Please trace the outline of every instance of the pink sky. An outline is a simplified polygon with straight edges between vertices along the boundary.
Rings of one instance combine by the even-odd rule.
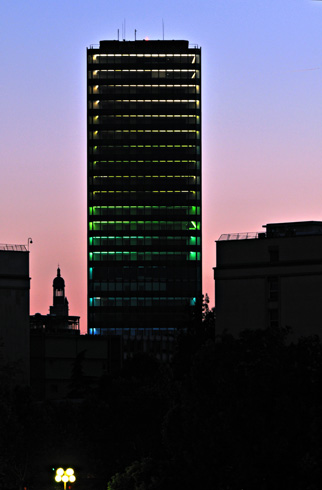
[[[52,283],[59,262],[72,315],[81,315],[82,332],[86,331],[86,128],[85,63],[86,47],[103,39],[115,39],[126,18],[126,39],[134,39],[134,28],[138,38],[162,39],[162,18],[165,26],[165,39],[186,39],[203,47],[203,228],[204,288],[213,303],[213,268],[215,264],[215,241],[222,233],[256,231],[269,222],[308,220],[321,220],[322,142],[322,3],[308,0],[285,0],[281,2],[245,0],[198,1],[198,8],[192,0],[121,2],[112,4],[102,0],[93,3],[83,0],[44,2],[40,0],[3,0],[0,5],[0,36],[2,48],[2,70],[0,103],[1,173],[0,186],[2,243],[26,243],[29,236],[35,242],[30,246],[31,313],[40,312],[46,314],[52,301]]]

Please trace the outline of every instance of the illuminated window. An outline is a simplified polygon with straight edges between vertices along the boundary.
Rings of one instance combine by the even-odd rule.
[[[201,206],[200,149],[201,139],[200,100],[200,49],[194,48],[171,49],[168,41],[163,52],[126,52],[130,43],[113,42],[113,51],[108,49],[109,41],[103,41],[98,49],[88,50],[88,214],[88,229],[89,291],[93,293],[89,303],[89,327],[93,333],[106,331],[112,323],[115,332],[130,321],[132,310],[140,309],[144,325],[146,309],[159,308],[159,314],[154,314],[155,321],[167,314],[167,310],[179,311],[179,305],[185,309],[201,291]],[[173,319],[168,316],[167,328]],[[130,316],[125,320],[126,312]]]

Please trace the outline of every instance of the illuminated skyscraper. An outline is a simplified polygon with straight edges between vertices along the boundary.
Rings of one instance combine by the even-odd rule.
[[[101,41],[99,47],[87,49],[88,179],[88,328],[89,334],[104,334],[121,329],[172,329],[182,326],[201,291],[201,52],[197,46],[189,47],[188,41]]]

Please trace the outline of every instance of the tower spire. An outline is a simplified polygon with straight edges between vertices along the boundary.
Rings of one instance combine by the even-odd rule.
[[[68,316],[68,301],[65,295],[65,282],[61,275],[59,264],[58,265],[57,271],[57,275],[53,281],[53,306],[50,307],[50,313],[59,316]]]

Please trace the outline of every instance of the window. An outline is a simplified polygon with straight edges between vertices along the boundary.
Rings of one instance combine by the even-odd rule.
[[[278,327],[278,309],[276,308],[269,310],[269,326],[272,327]]]
[[[268,297],[270,301],[276,301],[278,300],[279,288],[278,278],[276,277],[269,277],[268,280]]]
[[[271,263],[274,263],[279,261],[279,249],[276,247],[269,249],[269,258]]]

